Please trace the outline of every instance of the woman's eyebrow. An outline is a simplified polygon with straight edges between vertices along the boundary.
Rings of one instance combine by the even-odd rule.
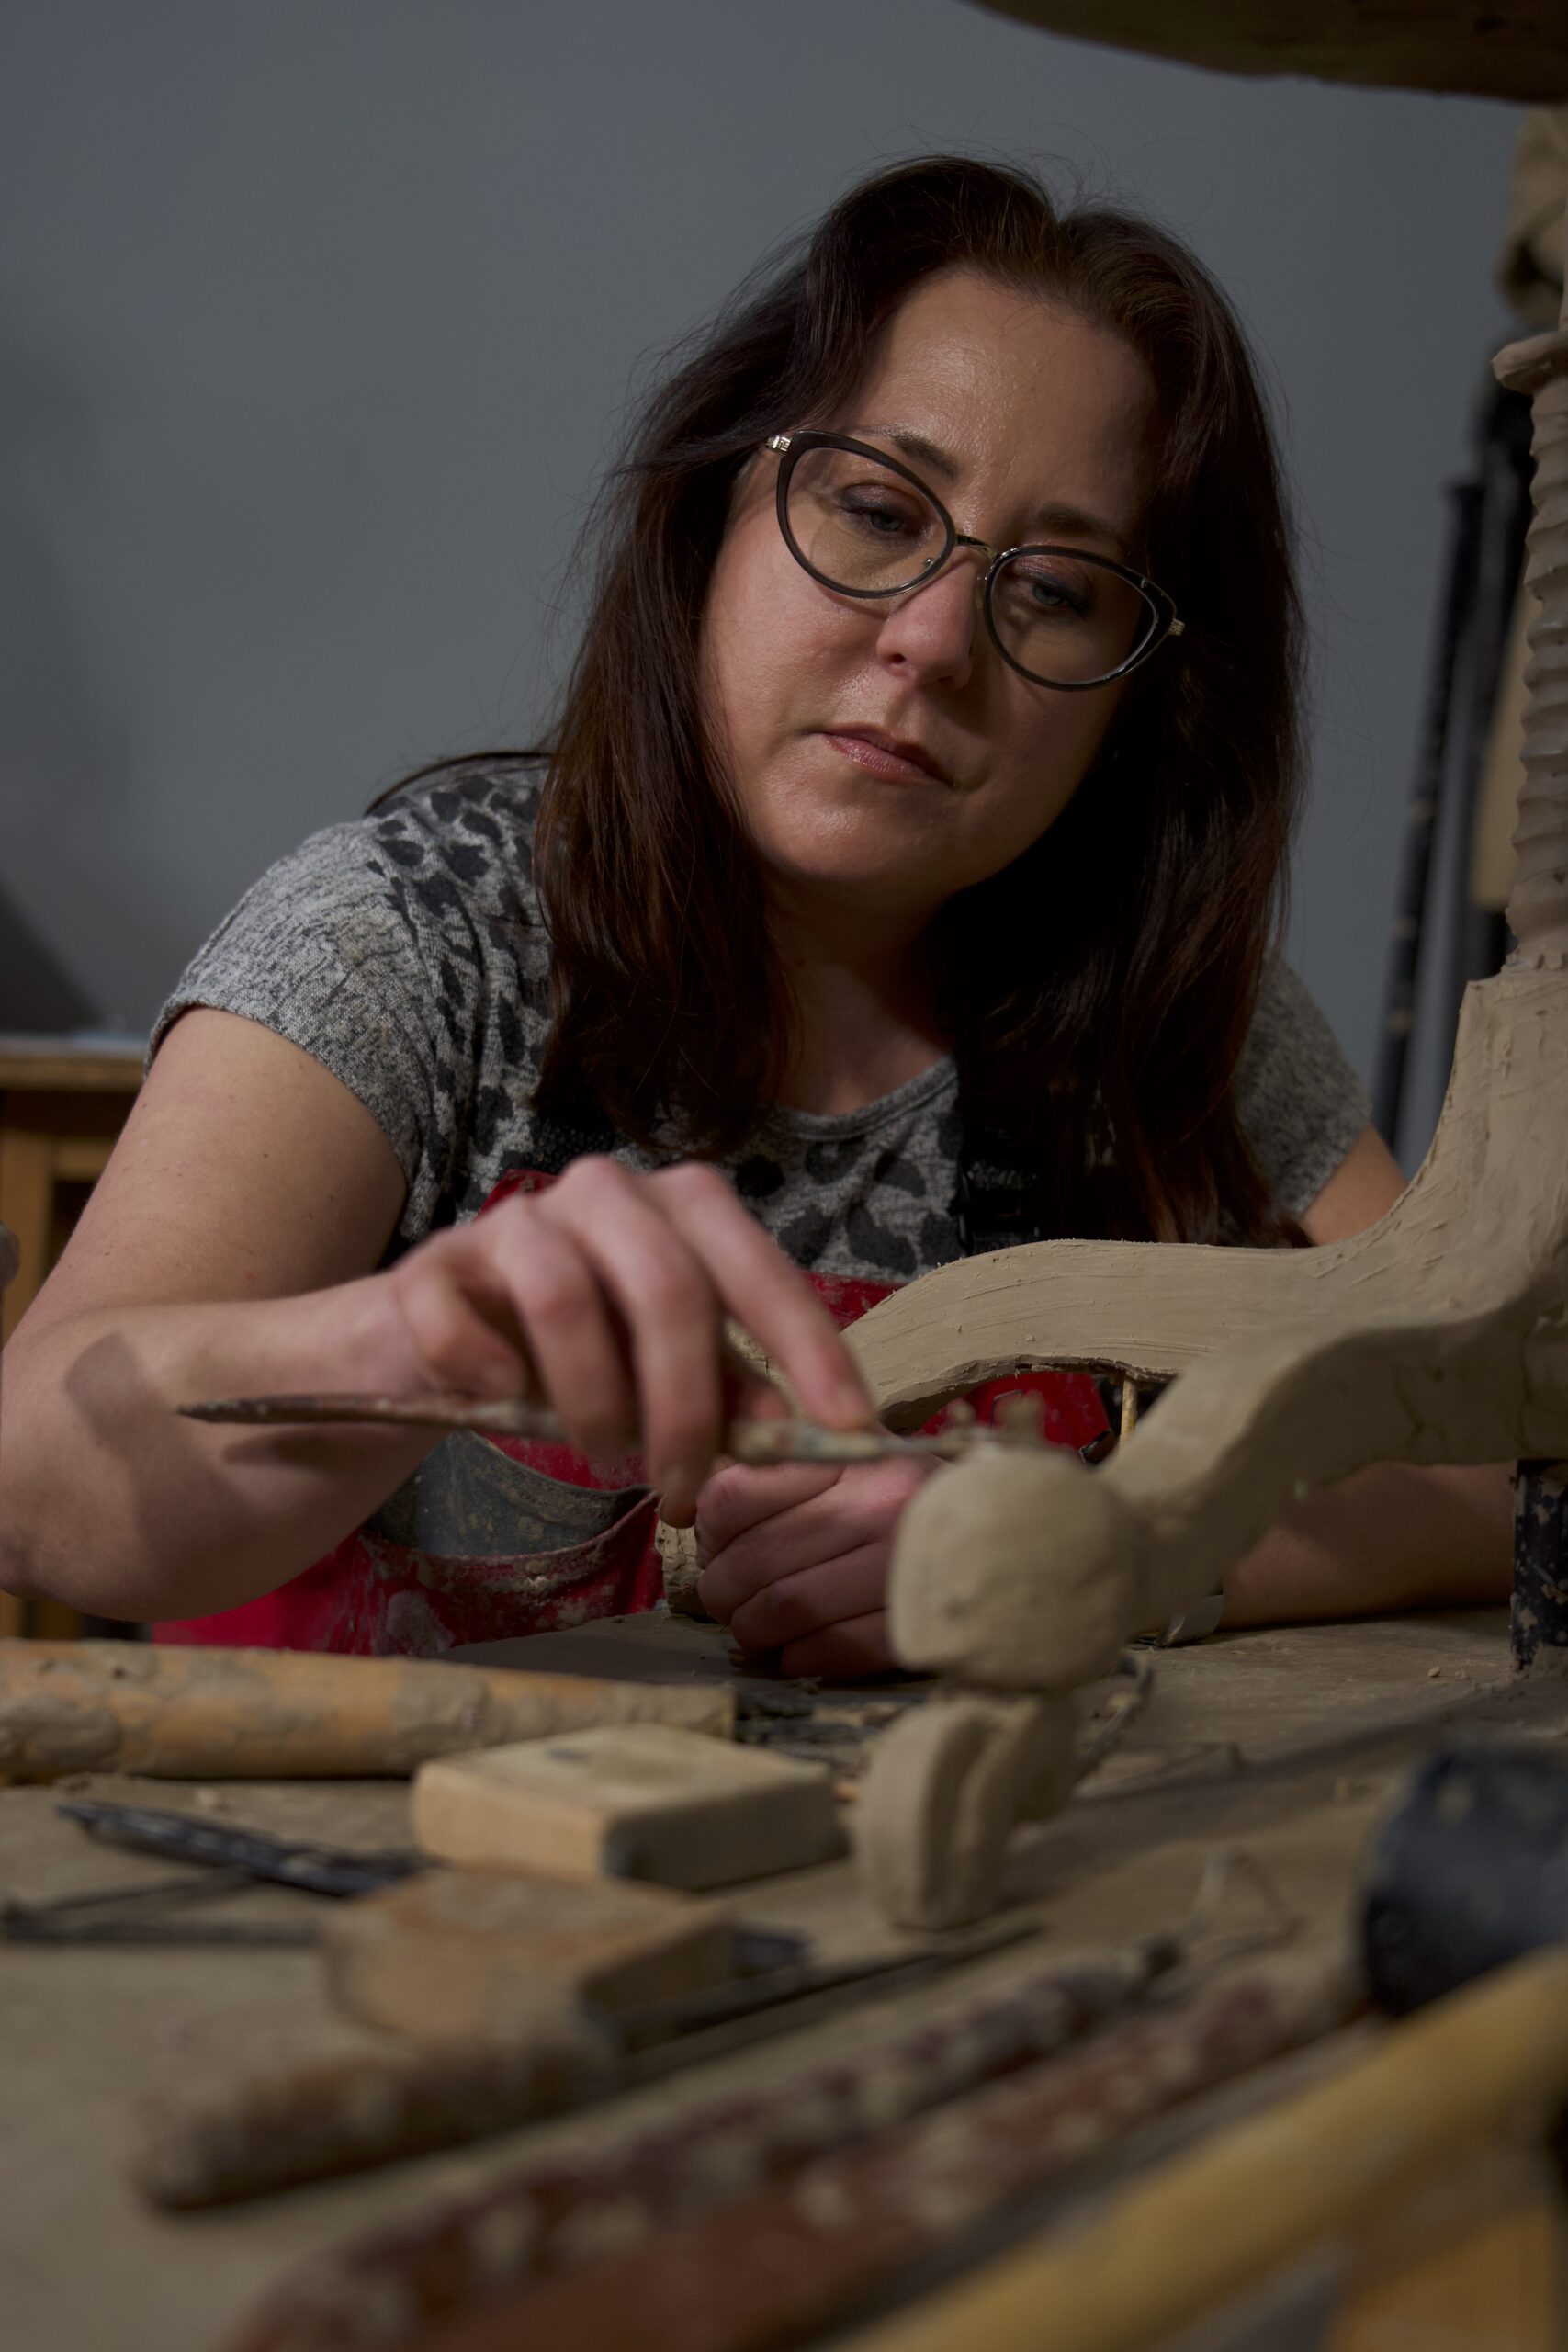
[[[1126,560],[1128,544],[1122,533],[1103,517],[1065,502],[1048,502],[1034,511],[1031,517],[1031,528],[1100,538],[1115,549],[1122,560]],[[957,481],[961,468],[953,458],[921,434],[899,425],[870,425],[859,428],[862,435],[890,442],[902,453],[949,482]]]
[[[904,454],[919,462],[949,481],[957,481],[961,469],[953,457],[918,432],[897,425],[868,425],[860,429],[863,433],[891,442]]]
[[[1048,532],[1063,532],[1077,537],[1096,537],[1113,547],[1123,560],[1128,559],[1128,544],[1123,535],[1107,521],[1072,504],[1051,503],[1036,510],[1031,520],[1034,526]]]

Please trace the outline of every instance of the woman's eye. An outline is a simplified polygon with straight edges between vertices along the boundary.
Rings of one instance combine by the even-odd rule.
[[[1010,586],[1028,612],[1055,617],[1088,619],[1093,612],[1095,600],[1091,582],[1082,575],[1057,566],[1012,567]]]
[[[872,535],[890,538],[905,536],[919,536],[924,528],[924,517],[875,493],[863,494],[845,492],[840,495],[840,511],[846,520]]]

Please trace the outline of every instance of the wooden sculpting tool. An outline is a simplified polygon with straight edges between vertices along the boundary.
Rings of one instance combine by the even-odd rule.
[[[0,1642],[0,1781],[49,1781],[68,1773],[109,1770],[162,1778],[402,1777],[431,1758],[616,1723],[659,1722],[728,1739],[735,1731],[735,1695],[722,1684],[665,1685],[454,1665],[417,1659],[220,1647],[7,1639]]]
[[[234,2202],[479,2139],[619,2093],[809,2022],[872,1978],[897,1991],[1031,1934],[1011,1922],[938,1949],[838,1966],[791,1961],[776,1970],[614,2017],[548,1984],[510,2033],[342,2054],[243,2079],[220,2093],[152,2106],[135,2181],[152,2201],[180,2210]],[[800,2131],[790,2115],[762,2098],[717,2099],[701,2129],[682,2126],[673,2147],[657,2132],[655,2170],[673,2163],[673,2178],[707,2177],[706,2130],[738,2130],[743,2163],[756,2148],[792,2147]],[[835,2066],[823,2075],[808,2132],[858,2137],[860,2106],[873,2098],[879,2076]],[[1105,1973],[1054,1972],[1052,2020],[1074,2017],[1080,2000],[1100,1998]],[[957,2044],[951,2064],[1005,2064],[982,2031],[977,2049]],[[906,2053],[907,2096],[922,2099],[919,2064],[926,2041],[917,2036]],[[1127,1998],[1126,1978],[1118,1975],[1116,1997]],[[1027,2030],[1027,2014],[1008,2030]]]
[[[554,1410],[523,1398],[487,1399],[456,1393],[414,1398],[347,1393],[268,1396],[187,1403],[175,1408],[185,1417],[210,1423],[266,1427],[317,1424],[393,1424],[561,1442],[567,1433]],[[722,1450],[737,1461],[753,1466],[786,1462],[850,1464],[910,1455],[954,1462],[996,1445],[1037,1447],[1043,1444],[1036,1401],[1027,1396],[1002,1400],[995,1422],[985,1423],[953,1408],[948,1429],[931,1437],[903,1437],[878,1427],[840,1431],[797,1417],[732,1419],[727,1427]]]

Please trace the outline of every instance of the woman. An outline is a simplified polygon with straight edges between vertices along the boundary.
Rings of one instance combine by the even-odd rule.
[[[666,1518],[697,1524],[705,1599],[742,1642],[804,1673],[887,1666],[883,1606],[893,1528],[918,1473],[901,1462],[842,1471],[712,1469],[727,1394],[721,1317],[747,1325],[814,1415],[850,1426],[868,1405],[832,1320],[962,1251],[1055,1233],[1311,1245],[1371,1223],[1403,1184],[1318,1014],[1270,954],[1296,786],[1297,607],[1269,431],[1238,330],[1193,258],[1153,229],[1105,211],[1060,216],[1028,177],[939,158],[881,174],[833,208],[802,255],[743,295],[653,399],[604,516],[592,607],[551,759],[475,762],[415,780],[362,824],[333,828],[273,870],[197,957],[162,1016],[145,1091],[68,1253],[17,1335],[7,1369],[3,1580],[121,1616],[197,1619],[205,1634],[412,1649],[649,1601],[650,1498],[626,1451],[637,1434]],[[1275,1530],[1231,1583],[1230,1622],[1482,1594],[1506,1579],[1506,1492],[1497,1472],[1369,1471]],[[551,1399],[595,1471],[557,1451],[517,1461],[385,1429],[235,1433],[175,1419],[175,1400],[266,1390],[519,1391]],[[1098,1426],[1088,1384],[1057,1381],[1047,1400],[1058,1437]]]

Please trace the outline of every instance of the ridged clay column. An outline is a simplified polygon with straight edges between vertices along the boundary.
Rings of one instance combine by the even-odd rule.
[[[1540,610],[1528,631],[1527,704],[1523,725],[1523,778],[1515,838],[1517,867],[1506,915],[1518,944],[1513,963],[1542,969],[1568,969],[1568,298],[1567,294],[1557,331],[1510,346],[1498,355],[1495,368],[1502,384],[1532,396],[1535,518],[1529,537],[1526,583],[1540,602]]]

